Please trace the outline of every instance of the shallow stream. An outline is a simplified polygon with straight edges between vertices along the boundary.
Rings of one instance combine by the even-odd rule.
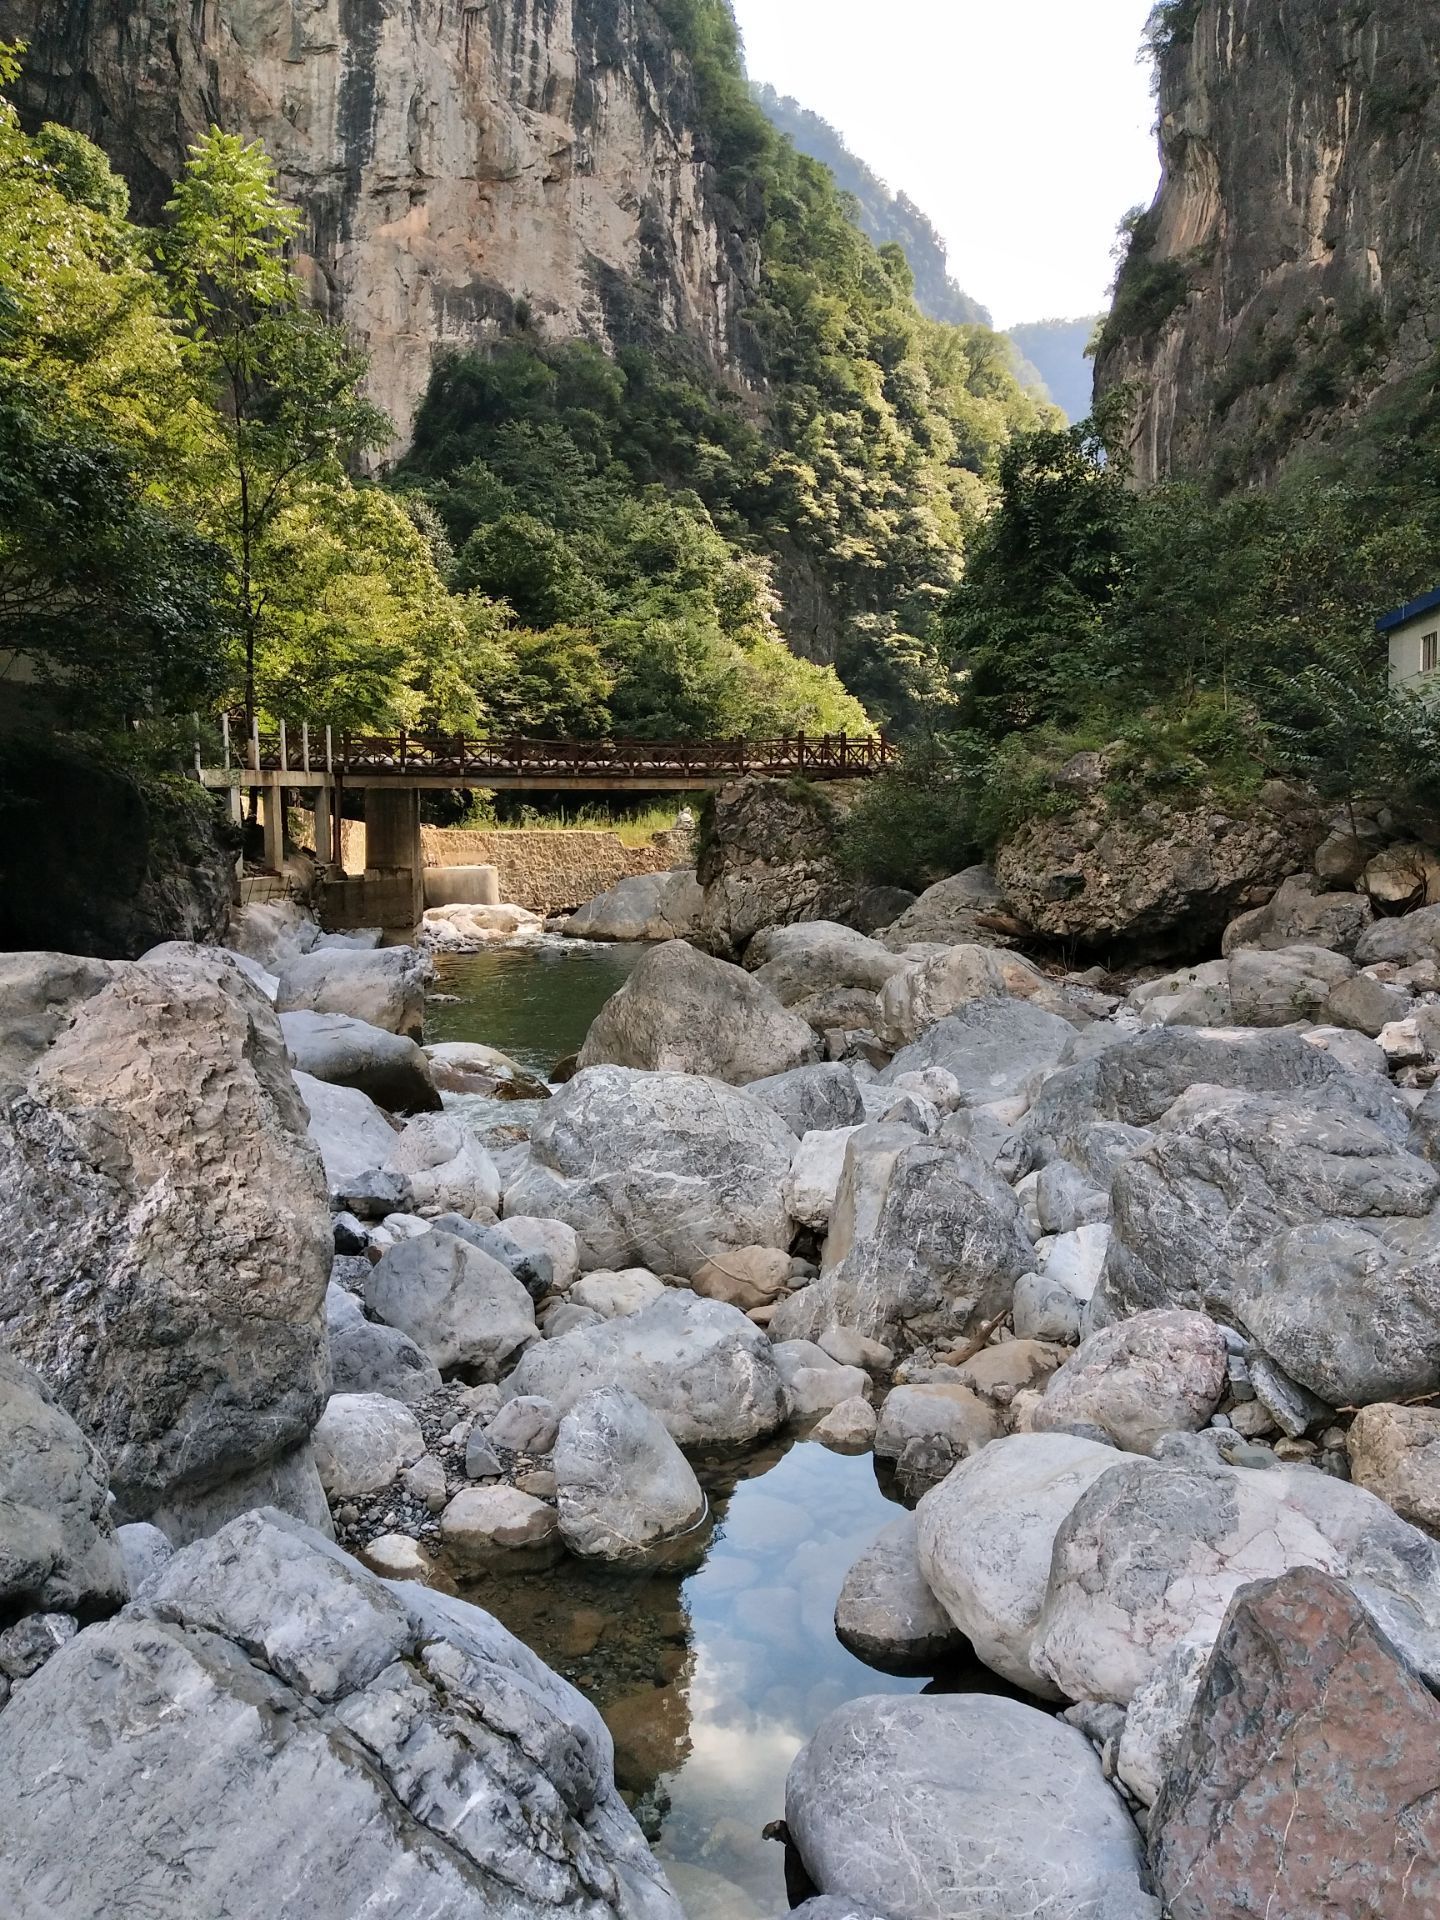
[[[784,1783],[792,1759],[830,1709],[855,1695],[921,1690],[927,1681],[879,1674],[850,1655],[834,1636],[833,1611],[846,1571],[897,1509],[879,1484],[871,1456],[843,1457],[809,1441],[782,1436],[741,1459],[695,1461],[711,1501],[710,1521],[667,1566],[610,1570],[569,1558],[546,1568],[488,1575],[461,1588],[595,1701],[615,1737],[617,1779],[663,1861],[690,1920],[776,1920],[788,1910],[785,1849],[761,1831],[783,1815]],[[459,1000],[432,1006],[427,1039],[483,1041],[541,1072],[579,1046],[600,1004],[621,985],[643,948],[548,944],[440,958],[435,991]],[[931,1685],[967,1685],[969,1675],[953,1672]]]

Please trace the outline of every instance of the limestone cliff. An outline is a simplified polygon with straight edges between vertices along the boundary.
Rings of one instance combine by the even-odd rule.
[[[737,305],[750,270],[745,246],[726,222],[698,136],[691,73],[646,0],[194,0],[180,8],[166,0],[70,0],[37,8],[34,0],[0,0],[0,38],[29,42],[20,101],[27,120],[60,119],[99,141],[129,180],[142,216],[156,215],[189,141],[213,122],[264,142],[280,166],[283,190],[307,216],[305,272],[315,296],[372,354],[372,391],[405,435],[425,386],[434,349],[477,342],[523,318],[542,335],[619,343],[656,329],[683,330],[718,364],[734,359]]]
[[[1155,204],[1137,223],[1097,365],[1098,392],[1132,381],[1139,392],[1134,448],[1139,479],[1216,469],[1226,481],[1251,481],[1343,434],[1407,379],[1428,382],[1437,343],[1436,279],[1440,277],[1440,9],[1410,0],[1170,0],[1155,10],[1163,181]]]

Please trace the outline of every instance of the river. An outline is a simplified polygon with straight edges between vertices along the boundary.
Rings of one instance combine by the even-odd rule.
[[[927,1681],[879,1674],[850,1655],[834,1636],[833,1611],[847,1568],[898,1510],[877,1479],[872,1457],[842,1457],[812,1442],[783,1435],[742,1459],[694,1462],[711,1500],[711,1523],[671,1564],[627,1571],[568,1559],[545,1570],[490,1574],[460,1589],[498,1618],[597,1704],[615,1739],[617,1780],[662,1859],[690,1920],[778,1920],[788,1908],[785,1849],[761,1831],[783,1815],[785,1777],[794,1756],[829,1710],[855,1695],[920,1690]],[[539,1073],[578,1048],[599,1005],[622,984],[643,948],[548,943],[439,959],[436,992],[451,997],[431,1006],[427,1039],[484,1041]],[[957,1672],[931,1684],[966,1684]],[[535,1109],[510,1106],[510,1119]]]

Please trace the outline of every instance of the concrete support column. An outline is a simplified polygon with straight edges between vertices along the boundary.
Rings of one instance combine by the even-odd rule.
[[[323,788],[316,791],[314,802],[314,834],[316,859],[323,866],[330,866],[333,858],[333,833],[330,791]]]
[[[365,792],[366,870],[411,869],[418,874],[421,868],[419,793],[413,790],[371,789]]]
[[[262,812],[265,865],[278,873],[284,861],[284,821],[285,817],[284,790],[277,784],[265,787],[262,798]]]

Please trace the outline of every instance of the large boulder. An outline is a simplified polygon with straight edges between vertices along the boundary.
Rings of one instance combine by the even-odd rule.
[[[442,1386],[439,1370],[417,1344],[398,1329],[368,1319],[359,1300],[332,1282],[326,1294],[326,1313],[329,1341],[331,1394],[380,1394],[407,1405],[416,1405]]]
[[[682,941],[669,941],[648,953],[594,1019],[579,1055],[579,1068],[613,1065],[651,1071],[706,1075],[737,1086],[781,1073],[816,1058],[817,1042],[808,1024],[787,1010],[763,983],[740,968],[702,953]]]
[[[92,1920],[122,1899],[136,1912],[224,1920],[242,1887],[244,1911],[322,1920],[419,1920],[500,1913],[521,1920],[681,1920],[676,1902],[614,1786],[611,1739],[594,1708],[483,1611],[410,1582],[386,1583],[308,1530],[261,1511],[174,1555],[124,1616],[72,1638],[16,1695],[0,1718],[0,1766],[7,1781],[6,1844],[0,1851],[0,1908],[22,1920]]]
[[[283,969],[275,1008],[281,1013],[300,1011],[343,1014],[417,1041],[422,1037],[424,1015],[425,963],[414,948],[402,946],[369,951],[326,947],[300,956]]]
[[[823,787],[758,777],[729,782],[713,794],[696,874],[705,894],[699,938],[715,952],[740,953],[761,929],[824,918],[849,920],[858,901],[857,885],[842,872],[837,859],[839,826],[863,788],[863,782],[827,783]]]
[[[646,1309],[535,1344],[523,1356],[504,1387],[508,1395],[533,1395],[549,1400],[564,1416],[586,1395],[599,1388],[620,1387],[656,1413],[677,1445],[695,1447],[748,1443],[776,1429],[789,1417],[786,1390],[765,1334],[734,1307],[669,1290]]]
[[[898,1053],[880,1077],[885,1084],[893,1084],[900,1076],[939,1067],[955,1076],[961,1107],[973,1107],[1018,1100],[1023,1104],[1032,1099],[1047,1075],[1061,1062],[1075,1038],[1075,1029],[1067,1020],[1027,1001],[1003,995],[973,1000],[943,1019]]]
[[[43,952],[0,953],[0,1107],[22,1089],[31,1069],[67,1023],[76,1007],[106,986],[121,969],[119,963],[75,955]]]
[[[658,1416],[634,1394],[619,1387],[604,1387],[581,1396],[562,1418],[551,1461],[556,1480],[560,1532],[568,1547],[582,1557],[619,1560],[693,1529],[705,1515],[707,1501],[690,1466]]]
[[[1228,962],[1231,1021],[1241,1028],[1282,1028],[1297,1022],[1315,1022],[1324,1017],[1331,994],[1353,977],[1353,965],[1341,955],[1319,946],[1298,946],[1277,951],[1241,949]]]
[[[1440,1228],[1428,1220],[1413,1242],[1394,1244],[1399,1221],[1391,1224],[1391,1241],[1361,1222],[1335,1219],[1282,1231],[1241,1268],[1232,1296],[1233,1309],[1258,1344],[1294,1379],[1332,1407],[1425,1397],[1440,1390]]]
[[[426,1451],[419,1423],[406,1407],[390,1397],[374,1393],[340,1394],[331,1396],[311,1439],[321,1482],[330,1500],[342,1500],[382,1492]]]
[[[879,1670],[901,1674],[930,1674],[962,1655],[966,1641],[930,1591],[918,1564],[915,1516],[906,1513],[887,1525],[848,1570],[836,1605],[835,1626],[838,1639],[860,1659]]]
[[[1440,1194],[1440,1182],[1430,1164],[1396,1146],[1381,1126],[1326,1097],[1243,1093],[1201,1085],[1178,1100],[1163,1118],[1151,1142],[1117,1167],[1112,1182],[1113,1227],[1097,1302],[1109,1316],[1169,1305],[1231,1309],[1248,1260],[1288,1227],[1350,1218],[1413,1220],[1426,1216]]]
[[[394,1244],[372,1269],[365,1283],[365,1304],[377,1319],[409,1336],[435,1366],[443,1370],[457,1369],[492,1382],[526,1344],[538,1337],[531,1297],[523,1285],[498,1261],[454,1234],[433,1231]]]
[[[830,1326],[847,1327],[900,1351],[921,1342],[960,1339],[1007,1310],[1017,1279],[1033,1265],[1033,1251],[1012,1190],[979,1156],[962,1147],[949,1149],[915,1139],[907,1129],[881,1125],[852,1135],[834,1218],[849,1210],[844,1232],[838,1240],[833,1228],[821,1277],[780,1304],[770,1326],[775,1338],[814,1338]],[[867,1147],[872,1147],[878,1192],[865,1194]],[[893,1148],[885,1137],[893,1133],[909,1139]]]
[[[1174,1025],[1148,1030],[1049,1076],[1025,1121],[1025,1132],[1048,1156],[1055,1151],[1084,1167],[1096,1123],[1117,1123],[1128,1128],[1152,1128],[1191,1087],[1222,1088],[1257,1094],[1302,1093],[1328,1108],[1343,1108],[1378,1125],[1394,1145],[1405,1146],[1412,1140],[1411,1113],[1395,1088],[1379,1075],[1354,1071],[1335,1055],[1309,1043],[1297,1032],[1203,1028]]]
[[[1317,879],[1309,875],[1296,874],[1286,878],[1266,906],[1251,911],[1228,925],[1223,936],[1222,951],[1227,957],[1244,949],[1276,950],[1295,947],[1324,948],[1352,957],[1360,940],[1375,918],[1369,902],[1361,892],[1325,892]]]
[[[1401,916],[1376,920],[1359,939],[1353,955],[1358,966],[1363,967],[1386,961],[1404,967],[1440,962],[1440,905],[1427,906]]]
[[[1234,1600],[1201,1683],[1186,1729],[1148,1826],[1153,1877],[1171,1920],[1250,1920],[1261,1912],[1323,1920],[1440,1911],[1440,1706],[1341,1581],[1306,1568],[1248,1588]]]
[[[1141,1314],[1091,1335],[1049,1381],[1032,1421],[1036,1431],[1062,1431],[1068,1428],[1097,1427],[1123,1449],[1149,1455],[1168,1432],[1197,1431],[1208,1423],[1226,1391],[1228,1350],[1222,1330],[1204,1314],[1159,1309]]]
[[[1003,996],[1026,1001],[1050,986],[1039,969],[1019,955],[984,946],[964,944],[943,949],[905,967],[886,981],[880,996],[879,1037],[895,1049],[906,1046],[939,1021],[978,1000]]]
[[[1154,800],[1136,807],[1110,807],[1098,800],[1066,815],[1043,815],[1022,825],[996,857],[996,878],[1007,907],[1028,931],[1083,948],[1124,945],[1153,957],[1190,952],[1217,939],[1235,914],[1264,902],[1286,876],[1307,865],[1325,830],[1319,814],[1274,782],[1240,813],[1229,812],[1210,795],[1183,810]]]
[[[704,900],[693,870],[681,870],[631,875],[589,901],[568,918],[561,930],[566,938],[608,942],[659,942],[686,938],[695,930]]]
[[[59,1611],[88,1617],[120,1606],[130,1593],[122,1554],[108,1510],[107,1473],[102,1457],[31,1369],[0,1350],[0,1620],[26,1611]]]
[[[324,1181],[274,1013],[233,968],[228,989],[179,961],[130,966],[78,1006],[0,1122],[0,1337],[42,1376],[109,1460],[119,1519],[148,1517],[152,1509],[256,1468],[303,1441],[319,1414],[326,1390],[323,1307],[332,1247]]]
[[[1310,1469],[1255,1469],[1128,1457],[1081,1494],[1056,1535],[1046,1602],[1032,1651],[1034,1664],[1064,1696],[1127,1702],[1170,1649],[1183,1642],[1212,1643],[1235,1594],[1249,1582],[1274,1578],[1291,1567],[1309,1566],[1347,1577],[1383,1627],[1429,1673],[1440,1656],[1440,1549],[1369,1494]]]
[[[745,963],[786,1007],[795,1007],[819,995],[846,990],[879,991],[890,977],[905,968],[907,962],[878,941],[849,927],[832,921],[806,921],[795,924],[769,927],[756,934],[746,950]]]
[[[465,1218],[482,1215],[493,1220],[500,1206],[501,1186],[495,1165],[475,1134],[453,1113],[444,1112],[414,1116],[392,1143],[385,1169],[405,1176],[417,1205],[452,1211]]]
[[[794,1229],[781,1192],[797,1144],[794,1135],[771,1109],[737,1089],[679,1074],[649,1074],[604,1066],[580,1073],[549,1102],[531,1134],[531,1153],[505,1190],[505,1212],[561,1220],[576,1230],[583,1267],[621,1270],[634,1266],[688,1277],[716,1252],[756,1245],[789,1248]]]
[[[916,1512],[919,1565],[925,1580],[958,1630],[969,1638],[979,1658],[1007,1680],[1043,1697],[1062,1697],[1051,1679],[1033,1666],[1032,1648],[1044,1606],[1055,1537],[1084,1490],[1118,1463],[1115,1450],[1094,1440],[1058,1434],[1019,1434],[995,1441],[964,1461],[921,1500]]]
[[[1346,1443],[1352,1481],[1381,1498],[1403,1518],[1433,1534],[1440,1533],[1440,1410],[1432,1406],[1373,1404],[1362,1408],[1346,1432]]]
[[[259,965],[272,976],[277,976],[313,950],[320,938],[320,930],[313,916],[294,900],[251,903],[232,912],[224,940],[225,947]]]
[[[933,884],[884,929],[880,937],[886,946],[897,953],[912,945],[974,943],[985,945],[1006,944],[1015,924],[1004,913],[1004,904],[992,869],[977,865]]]
[[[332,1193],[343,1193],[368,1174],[385,1167],[397,1143],[397,1128],[367,1093],[358,1088],[334,1085],[297,1070],[293,1080],[306,1109],[308,1136],[320,1154],[328,1187]]]
[[[407,1114],[438,1110],[441,1104],[426,1056],[413,1040],[346,1015],[290,1011],[279,1016],[291,1065],[317,1080],[361,1090],[386,1111]]]
[[[804,1066],[749,1083],[748,1094],[773,1109],[798,1138],[815,1131],[846,1129],[862,1123],[866,1116],[861,1090],[849,1065],[837,1062]]]
[[[853,1127],[806,1132],[795,1154],[783,1189],[785,1204],[797,1223],[822,1233],[828,1229],[843,1171],[848,1144],[858,1130]]]
[[[785,1814],[789,1834],[813,1883],[824,1893],[844,1893],[901,1920],[1155,1920],[1159,1908],[1144,1892],[1140,1839],[1123,1803],[1105,1780],[1090,1742],[1074,1728],[1019,1702],[977,1693],[909,1698],[876,1695],[850,1701],[830,1714],[792,1765],[786,1785]]]

